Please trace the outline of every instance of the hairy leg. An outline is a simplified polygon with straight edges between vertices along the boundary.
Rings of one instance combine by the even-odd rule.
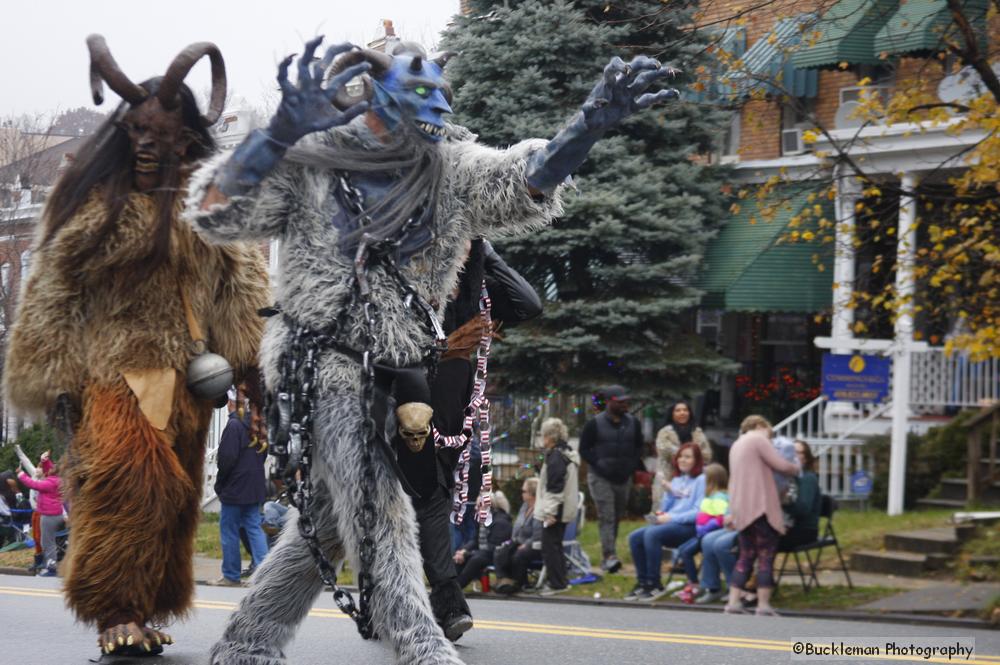
[[[278,542],[254,574],[250,590],[231,617],[221,640],[214,645],[211,654],[211,665],[279,665],[285,663],[283,650],[314,603],[322,588],[322,581],[310,550],[298,531],[298,512],[291,508]],[[324,482],[314,482],[314,515],[322,546],[333,563],[343,558],[343,551],[337,535],[336,521],[331,511],[330,494]]]
[[[356,397],[330,397],[320,403],[318,424],[319,454],[324,457],[329,471],[335,509],[343,518],[338,524],[353,570],[360,570],[358,555],[362,532],[355,516],[361,513],[363,502],[367,499],[374,501],[375,523],[370,534],[376,545],[371,573],[375,584],[370,605],[377,632],[394,646],[398,662],[408,665],[461,665],[461,660],[434,620],[421,575],[422,565],[418,548],[416,518],[410,499],[404,493],[397,479],[378,451],[372,451],[375,462],[370,469],[363,467],[360,407]],[[361,484],[362,477],[374,491],[367,495]]]
[[[80,620],[96,623],[105,647],[140,636],[128,624],[141,628],[148,620],[166,620],[183,614],[191,604],[190,585],[177,593],[173,604],[165,611],[157,611],[157,596],[170,559],[179,555],[167,546],[176,527],[178,509],[197,502],[197,492],[169,442],[145,418],[124,381],[115,384],[91,386],[84,395],[84,417],[74,443],[76,460],[68,474],[67,487],[77,488],[71,499],[74,512],[65,589],[68,604]]]

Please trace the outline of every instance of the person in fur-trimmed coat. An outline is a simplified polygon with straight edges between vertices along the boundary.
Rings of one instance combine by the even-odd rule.
[[[429,59],[418,45],[400,43],[391,55],[344,45],[329,48],[324,58],[311,65],[321,37],[307,43],[299,62],[297,84],[287,79],[292,56],[280,63],[278,78],[283,100],[267,128],[253,132],[233,153],[210,160],[193,178],[186,214],[201,234],[215,242],[281,237],[279,301],[281,316],[269,319],[262,349],[262,365],[269,390],[290,380],[280,368],[282,356],[293,352],[292,329],[320,340],[310,422],[314,451],[309,457],[313,482],[311,515],[320,544],[333,563],[348,557],[353,570],[369,575],[373,583],[366,624],[395,649],[397,661],[409,665],[456,665],[462,662],[433,617],[422,579],[413,506],[393,471],[391,457],[366,452],[365,445],[380,451],[378,437],[365,441],[361,399],[363,359],[367,355],[389,372],[421,366],[434,342],[432,332],[453,289],[471,239],[542,227],[561,212],[557,189],[602,134],[630,112],[666,97],[642,93],[663,73],[653,59],[637,58],[630,66],[616,58],[583,111],[553,141],[533,140],[500,151],[478,144],[466,129],[445,123],[450,93],[442,72],[448,54]],[[212,652],[211,663],[225,665],[278,665],[286,662],[283,651],[322,587],[322,577],[303,535],[288,527],[252,580],[252,586]],[[346,83],[361,75],[368,100],[348,96]],[[372,525],[358,524],[368,501],[374,504]],[[375,423],[375,431],[395,433],[395,425]],[[373,240],[380,249],[375,259],[368,250]],[[374,549],[361,547],[370,533]],[[413,291],[402,289],[396,271]]]
[[[168,76],[133,85],[116,66],[101,37],[89,38],[93,67],[126,100],[83,146],[55,188],[44,211],[6,356],[3,392],[17,410],[37,414],[53,413],[74,428],[64,486],[72,509],[72,529],[65,585],[66,602],[80,621],[96,624],[104,653],[143,655],[160,652],[171,636],[151,627],[186,615],[193,597],[192,554],[199,514],[206,435],[214,404],[196,398],[186,387],[185,373],[195,353],[184,298],[210,349],[228,359],[238,373],[255,364],[263,326],[256,310],[269,302],[267,274],[261,253],[250,247],[209,245],[178,217],[188,166],[215,148],[206,128],[214,119],[200,117],[193,95],[180,80],[206,49],[215,69],[222,59],[213,45],[198,44],[179,55]],[[224,92],[221,96],[210,114],[217,118]]]

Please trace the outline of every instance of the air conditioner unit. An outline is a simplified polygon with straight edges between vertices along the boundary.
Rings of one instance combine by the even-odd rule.
[[[806,151],[802,138],[802,128],[793,128],[791,129],[783,129],[781,133],[781,146],[783,155],[789,155],[800,154]]]

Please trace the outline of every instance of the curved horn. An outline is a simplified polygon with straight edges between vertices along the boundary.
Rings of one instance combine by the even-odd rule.
[[[363,93],[358,96],[353,96],[348,93],[345,86],[338,90],[332,103],[340,110],[344,110],[360,102],[371,98],[374,91],[371,76],[379,77],[392,66],[392,57],[381,52],[370,49],[352,50],[336,59],[330,68],[327,77],[331,78],[347,68],[365,61],[371,63],[370,75],[362,75]]]
[[[92,96],[95,104],[100,105],[104,102],[103,85],[102,80],[107,82],[111,89],[132,105],[137,105],[146,99],[149,94],[146,90],[131,81],[122,71],[111,54],[103,36],[98,34],[91,34],[86,40],[91,59],[90,68],[90,80]]]
[[[436,64],[443,69],[451,58],[457,55],[457,52],[451,51],[446,51],[436,55],[431,61]]]
[[[208,112],[200,117],[203,126],[209,126],[215,123],[222,113],[227,91],[225,64],[220,51],[216,45],[210,42],[198,42],[190,45],[174,58],[160,84],[156,94],[162,106],[168,110],[176,107],[178,92],[183,81],[192,68],[203,56],[208,55],[211,62],[212,89]]]
[[[422,58],[419,54],[413,57],[409,66],[410,71],[414,73],[421,73],[423,66]]]

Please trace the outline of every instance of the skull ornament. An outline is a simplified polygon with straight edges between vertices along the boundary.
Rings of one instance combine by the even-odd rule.
[[[431,433],[431,419],[434,411],[430,405],[420,402],[408,402],[399,406],[396,410],[399,434],[411,452],[416,453],[421,451]]]

